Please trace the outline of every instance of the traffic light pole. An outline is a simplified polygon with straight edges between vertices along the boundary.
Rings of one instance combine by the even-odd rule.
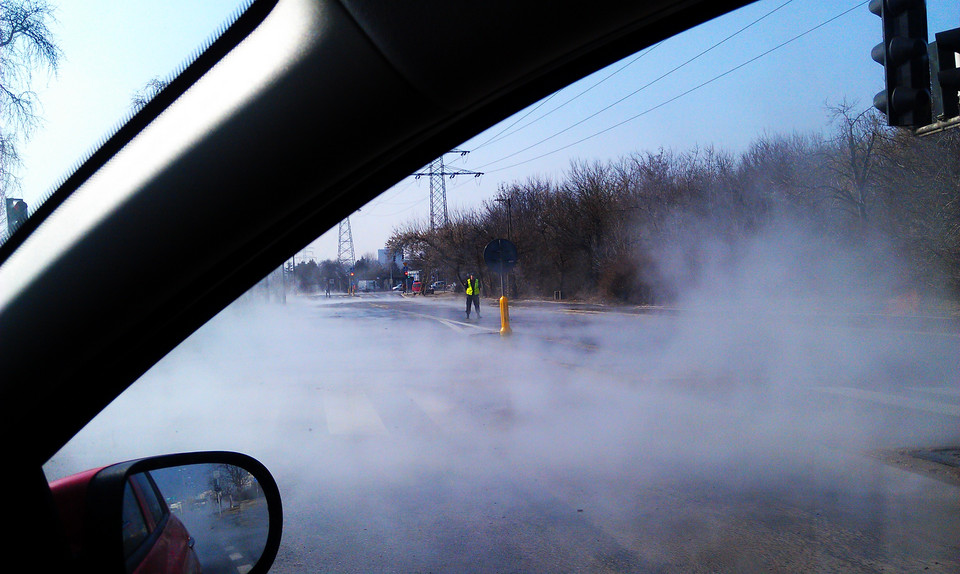
[[[931,124],[930,71],[927,44],[927,18],[925,0],[871,0],[868,9],[882,19],[883,41],[872,49],[871,57],[884,67],[885,81],[884,89],[875,96],[873,105],[886,115],[890,126],[919,127]]]
[[[956,126],[960,117],[960,28],[935,33],[935,41],[928,45],[931,77],[931,91],[933,110],[933,118],[937,127],[932,133],[936,133]]]
[[[884,67],[884,89],[874,97],[874,106],[885,114],[890,126],[913,128],[917,136],[925,136],[956,128],[960,123],[960,28],[937,33],[935,42],[928,43],[926,0],[870,0],[868,10],[882,19],[883,41],[871,50],[871,58]]]
[[[915,134],[920,137],[928,136],[944,132],[950,130],[960,128],[960,117],[955,117],[948,120],[942,121],[938,121],[926,126],[924,126],[915,130]]]

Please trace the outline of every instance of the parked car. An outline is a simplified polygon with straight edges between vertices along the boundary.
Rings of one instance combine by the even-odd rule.
[[[423,286],[421,282],[420,281],[416,281],[412,284],[411,291],[414,294],[422,294]]]
[[[430,288],[435,291],[442,291],[446,290],[446,282],[444,281],[436,281],[430,285]]]

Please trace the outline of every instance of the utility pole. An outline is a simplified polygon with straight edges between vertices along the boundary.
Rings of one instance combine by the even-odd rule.
[[[508,220],[507,225],[507,239],[512,241],[512,199],[508,194],[504,194],[494,200],[499,203],[506,203],[507,205]]]
[[[449,176],[452,179],[458,175],[472,175],[479,178],[484,173],[457,168],[448,168],[444,166],[444,154],[432,161],[427,171],[412,174],[418,179],[422,176],[430,177],[430,227],[432,231],[448,224],[448,214],[446,192],[445,177]],[[447,153],[459,153],[461,157],[467,155],[469,151],[454,149]]]
[[[507,227],[507,240],[513,242],[512,231],[512,197],[505,192],[494,200],[499,203],[506,203],[508,216]],[[511,296],[516,298],[517,292],[516,283],[514,275],[514,280],[511,284]],[[503,294],[503,279],[501,276],[501,284],[502,296]]]

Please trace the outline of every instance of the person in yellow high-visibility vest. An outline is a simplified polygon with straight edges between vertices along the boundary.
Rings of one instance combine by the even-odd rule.
[[[477,314],[477,318],[481,318],[480,311],[479,281],[475,278],[473,274],[470,274],[465,284],[466,302],[466,316],[469,320],[471,312],[471,304],[475,307]]]

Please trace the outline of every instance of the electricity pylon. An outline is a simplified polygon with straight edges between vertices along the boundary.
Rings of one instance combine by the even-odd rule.
[[[431,230],[448,225],[448,214],[445,179],[448,175],[451,179],[459,175],[472,175],[479,178],[484,173],[457,168],[444,168],[444,155],[442,155],[431,162],[428,171],[413,173],[418,180],[421,176],[430,176],[430,226]],[[470,152],[454,149],[447,153],[459,153],[462,157]]]
[[[339,225],[338,261],[344,272],[348,272],[356,263],[353,239],[349,217],[341,221]]]

